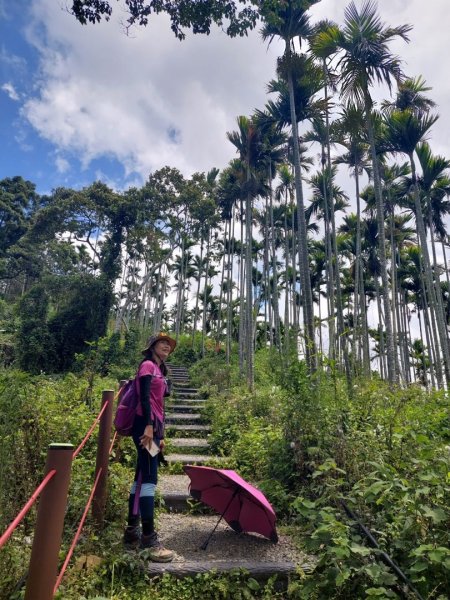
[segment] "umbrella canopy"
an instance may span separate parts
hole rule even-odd
[[[184,470],[191,480],[190,491],[192,497],[205,503],[219,513],[236,532],[251,532],[258,533],[268,538],[275,543],[278,541],[275,525],[276,517],[274,510],[262,492],[241,478],[234,470],[218,469],[209,467],[184,465]]]

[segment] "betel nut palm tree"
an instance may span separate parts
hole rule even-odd
[[[427,295],[431,310],[435,317],[447,384],[450,383],[450,355],[447,328],[444,315],[441,291],[437,287],[433,279],[433,273],[428,248],[425,224],[414,156],[415,151],[419,143],[424,141],[426,134],[439,117],[435,115],[431,115],[426,112],[418,112],[409,108],[404,110],[395,110],[386,116],[383,140],[388,151],[395,153],[402,153],[407,155],[410,163],[412,183],[412,190],[414,201],[414,211],[420,244],[422,251],[425,280]]]
[[[245,189],[245,209],[246,251],[245,256],[246,278],[245,305],[245,348],[247,381],[249,388],[253,390],[254,376],[253,360],[254,354],[253,307],[252,270],[252,205],[253,199],[260,191],[261,170],[264,154],[264,148],[262,132],[255,120],[244,116],[237,117],[238,131],[227,132],[228,139],[235,147],[246,170]]]
[[[388,277],[386,255],[386,243],[383,223],[384,219],[383,197],[375,141],[373,117],[373,101],[369,90],[374,83],[387,85],[390,92],[394,80],[398,82],[404,78],[399,58],[391,53],[388,45],[398,37],[408,42],[408,33],[411,28],[410,24],[387,28],[378,15],[376,4],[371,0],[366,0],[359,11],[353,0],[345,10],[345,21],[342,28],[334,27],[319,34],[315,43],[338,50],[337,66],[343,101],[352,100],[364,109],[366,127],[368,136],[373,172],[374,188],[377,206],[378,236],[383,296],[384,315],[386,330],[387,360],[388,380],[392,385],[397,379]]]
[[[352,103],[348,103],[342,110],[338,119],[335,123],[336,133],[336,141],[346,149],[345,153],[334,158],[334,164],[344,164],[350,169],[354,177],[355,183],[356,218],[356,232],[355,283],[355,313],[354,322],[358,331],[358,324],[361,319],[361,343],[363,350],[363,368],[366,375],[370,373],[370,364],[367,323],[365,305],[364,282],[362,268],[361,241],[361,212],[360,177],[364,171],[368,172],[367,145],[364,133],[364,116],[362,110]]]
[[[307,229],[301,175],[300,153],[298,135],[298,116],[296,112],[296,101],[294,89],[294,80],[296,76],[301,58],[296,51],[294,43],[296,38],[301,45],[302,40],[306,39],[311,30],[307,10],[316,3],[320,0],[287,0],[282,3],[269,3],[260,11],[264,22],[262,33],[262,39],[272,41],[276,36],[285,42],[285,51],[278,63],[278,72],[287,83],[289,96],[290,118],[294,156],[295,185],[297,202],[299,256],[299,268],[304,310],[306,360],[310,370],[314,370],[316,363],[316,348],[314,330],[314,316],[311,283],[310,279],[307,237]]]

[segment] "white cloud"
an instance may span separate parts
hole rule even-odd
[[[41,54],[41,70],[37,94],[25,103],[22,113],[39,133],[62,150],[76,154],[85,166],[93,159],[106,154],[117,159],[123,164],[127,176],[136,173],[144,180],[150,172],[166,164],[177,167],[186,174],[225,165],[234,154],[234,149],[226,139],[226,131],[236,127],[235,119],[238,114],[250,114],[255,107],[262,107],[266,101],[265,84],[274,75],[275,46],[268,54],[256,33],[248,38],[232,39],[218,32],[210,37],[190,36],[182,43],[174,38],[166,18],[156,17],[148,28],[134,31],[134,37],[125,36],[121,27],[113,21],[95,26],[82,27],[68,14],[55,9],[53,0],[33,0],[34,27],[29,30],[29,38]]]
[[[58,155],[55,159],[55,164],[58,172],[62,174],[66,173],[70,168],[70,164],[68,160]]]
[[[14,101],[18,101],[20,100],[20,96],[19,95],[12,84],[13,83],[7,82],[1,86],[1,89],[8,95],[10,99]]]
[[[217,31],[209,36],[189,36],[182,43],[175,39],[164,16],[152,17],[147,28],[135,29],[128,38],[118,20],[124,16],[115,4],[115,16],[109,23],[82,26],[66,12],[59,10],[53,0],[32,0],[33,20],[27,35],[41,56],[36,89],[23,106],[22,114],[43,137],[53,143],[57,149],[77,157],[85,168],[95,158],[106,156],[114,157],[123,165],[126,178],[146,178],[149,172],[167,164],[178,168],[186,174],[208,170],[214,166],[223,167],[234,154],[234,149],[226,138],[226,131],[236,128],[235,119],[238,114],[251,114],[254,108],[262,108],[267,100],[266,84],[274,75],[276,56],[283,51],[283,44],[275,41],[268,50],[255,31],[246,38],[231,39]],[[405,71],[411,76],[422,75],[433,89],[432,96],[440,106],[441,118],[433,130],[432,147],[435,152],[450,155],[447,132],[450,126],[450,81],[446,75],[445,53],[450,22],[450,3],[446,0],[434,0],[427,11],[419,0],[392,0],[378,3],[382,21],[394,25],[413,23],[410,45],[400,42],[392,48],[404,58]],[[312,9],[312,21],[327,17],[342,24],[347,1],[323,0]],[[353,195],[353,184],[346,175],[348,191]]]

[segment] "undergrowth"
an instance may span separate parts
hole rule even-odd
[[[225,455],[239,473],[262,489],[276,510],[279,522],[289,529],[299,545],[315,558],[313,571],[292,577],[287,590],[279,592],[275,580],[262,585],[240,570],[226,577],[213,573],[178,580],[168,576],[149,580],[137,555],[124,554],[121,543],[124,510],[135,451],[129,440],[122,440],[114,448],[109,480],[109,498],[104,532],[97,532],[89,519],[58,597],[67,600],[87,599],[134,600],[150,596],[163,600],[201,598],[273,598],[314,599],[415,598],[411,585],[426,600],[443,600],[450,595],[449,507],[450,503],[450,437],[448,396],[441,392],[428,393],[417,386],[391,390],[377,378],[354,381],[352,389],[333,369],[321,369],[311,378],[300,361],[285,365],[267,350],[256,354],[254,393],[248,392],[235,362],[227,366],[224,356],[211,354],[192,365],[191,379],[208,397],[206,413],[212,424],[211,442],[213,451]],[[69,441],[78,444],[99,409],[100,389],[111,386],[112,380],[94,380],[91,400],[87,402],[85,391],[93,382],[82,374],[60,377],[28,376],[18,371],[5,371],[0,374],[1,491],[0,522],[3,530],[41,479],[47,446],[52,441]],[[23,593],[20,583],[27,569],[34,515],[34,509],[1,553],[0,576],[2,598],[19,599]],[[88,443],[80,458],[74,463],[64,549],[84,507],[95,460],[95,444]],[[409,581],[410,586],[382,560],[389,555]],[[362,524],[372,533],[379,547],[375,549],[363,532]],[[125,366],[110,369],[115,374]],[[93,558],[84,565],[82,557]]]

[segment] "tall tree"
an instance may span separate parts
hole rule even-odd
[[[302,78],[304,82],[313,75],[312,64],[296,52],[295,45],[296,38],[300,43],[307,38],[310,33],[311,29],[307,12],[309,8],[318,2],[318,0],[288,0],[282,4],[270,5],[263,11],[264,25],[262,32],[263,39],[268,40],[278,37],[284,41],[285,49],[283,57],[279,59],[278,72],[287,84],[290,110],[290,121],[294,154],[294,166],[297,203],[299,256],[299,267],[304,308],[306,358],[310,370],[314,370],[316,363],[316,348],[314,330],[314,316],[307,241],[307,231],[303,193],[298,130],[298,118],[294,85],[294,80]]]
[[[374,131],[373,103],[370,88],[374,83],[385,84],[391,89],[393,80],[402,81],[403,75],[399,58],[390,52],[388,45],[398,37],[407,41],[411,26],[405,25],[394,27],[385,26],[378,15],[376,5],[372,0],[366,0],[359,11],[353,0],[345,10],[345,20],[343,28],[334,27],[319,34],[315,45],[336,49],[340,52],[337,62],[342,97],[346,100],[353,100],[364,108],[366,126],[371,154],[375,195],[377,203],[377,209],[379,249],[386,331],[388,380],[392,383],[397,382],[397,374],[395,368],[395,356],[386,254],[386,244],[383,219],[384,215],[383,198]]]
[[[429,253],[419,185],[417,175],[414,154],[418,144],[424,140],[427,133],[438,118],[438,116],[406,109],[401,111],[395,110],[386,117],[385,124],[385,138],[386,148],[395,153],[403,153],[407,155],[410,162],[414,202],[414,209],[419,238],[423,256],[425,277],[428,300],[431,310],[436,322],[447,382],[450,383],[450,353],[447,328],[444,314],[441,289],[439,280],[434,281],[432,268]]]
[[[247,380],[250,389],[253,389],[254,379],[254,350],[253,307],[252,271],[252,246],[253,242],[252,223],[253,199],[260,192],[261,178],[261,169],[263,165],[264,147],[261,129],[255,120],[241,115],[237,120],[238,126],[238,131],[227,133],[227,137],[236,148],[246,171],[245,188],[245,220],[246,242],[245,262],[246,272],[245,317],[245,325]]]

